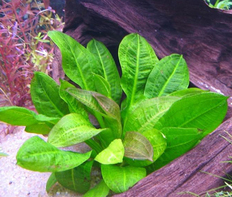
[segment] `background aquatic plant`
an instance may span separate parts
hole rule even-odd
[[[30,0],[31,1],[17,0],[10,1],[2,0],[0,6],[0,69],[1,67],[0,76],[1,83],[0,86],[0,90],[8,101],[13,105],[31,107],[30,87],[30,81],[33,76],[33,72],[37,70],[49,73],[51,72],[51,65],[53,57],[53,46],[46,34],[50,30],[61,30],[63,26],[62,20],[54,12],[51,8],[45,9],[43,3]]]

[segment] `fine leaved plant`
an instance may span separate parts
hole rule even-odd
[[[172,54],[159,60],[152,48],[144,38],[137,34],[129,34],[121,42],[117,51],[122,72],[121,78],[118,72],[117,67],[111,54],[103,44],[95,40],[91,40],[85,47],[69,36],[57,31],[52,31],[47,34],[60,49],[62,56],[62,67],[70,81],[60,80],[60,85],[47,75],[40,72],[35,72],[31,84],[31,97],[38,114],[23,107],[12,106],[0,108],[0,120],[9,124],[25,126],[25,131],[39,134],[48,135],[47,142],[37,136],[28,139],[17,152],[17,164],[22,167],[33,171],[46,172],[52,172],[47,184],[47,191],[56,181],[65,187],[80,193],[85,193],[85,196],[106,196],[109,192],[120,193],[126,191],[149,173],[165,165],[194,147],[200,140],[215,129],[223,120],[227,111],[227,97],[220,94],[189,87],[189,74],[187,65],[182,55]],[[74,145],[80,143],[85,143],[91,148],[85,152],[66,151],[60,148]],[[101,180],[95,187],[90,188],[92,167],[101,171]],[[123,91],[126,96],[121,96]]]
[[[62,21],[57,14],[54,17],[54,11],[50,8],[45,9],[45,0],[44,2],[33,0],[1,0],[0,3],[0,74],[0,96],[2,93],[6,100],[13,105],[22,106],[31,109],[32,106],[30,94],[30,83],[34,71],[40,71],[50,73],[52,69],[51,65],[52,65],[54,49],[53,43],[47,37],[47,32],[50,30],[62,30],[63,26]]]
[[[217,0],[212,2],[212,0],[205,0],[206,2],[209,6],[209,7],[214,8],[225,10],[230,10],[232,6],[232,1],[230,0]]]

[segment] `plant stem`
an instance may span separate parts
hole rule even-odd
[[[106,128],[104,121],[101,115],[97,113],[94,112],[94,116],[95,116],[101,128]]]
[[[10,103],[13,107],[13,104],[10,99],[2,88],[0,88],[1,91]]]
[[[98,153],[102,151],[102,147],[95,141],[92,139],[88,139],[90,140],[86,140],[85,143]]]

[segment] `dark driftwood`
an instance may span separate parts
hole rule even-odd
[[[101,41],[106,44],[116,58],[118,44],[125,35],[129,33],[136,32],[145,37],[155,50],[158,56],[161,58],[172,53],[178,53],[183,54],[189,67],[192,83],[201,88],[223,93],[228,96],[232,95],[232,15],[207,7],[203,0],[140,0],[66,0],[66,16],[64,32],[70,35],[80,42],[85,45],[90,39],[94,38]],[[232,120],[230,119],[224,123],[212,134],[208,136],[193,150],[142,180],[126,193],[118,196],[178,196],[178,192],[188,191],[200,193],[220,185],[224,182],[217,178],[199,171],[204,171],[221,176],[232,171],[232,165],[227,163],[221,163],[221,161],[229,160],[228,156],[232,154],[232,147],[220,135],[226,130],[232,133]],[[228,105],[232,106],[230,98]],[[231,112],[227,117],[232,117]],[[187,194],[183,196],[191,196]]]
[[[232,135],[232,119],[229,119],[220,126],[215,132],[204,138],[200,144],[186,154],[179,158],[175,160],[168,165],[151,174],[138,183],[130,190],[122,194],[115,196],[120,197],[132,196],[139,197],[149,196],[156,197],[167,197],[165,196],[174,197],[179,196],[179,193],[183,193],[181,197],[187,196],[193,196],[182,192],[193,192],[199,195],[202,194],[204,197],[205,192],[221,185],[225,185],[222,179],[214,176],[209,175],[203,172],[211,173],[218,176],[226,177],[226,174],[231,174],[232,170],[232,163],[224,163],[221,161],[227,161],[231,159],[227,156],[232,156],[232,145],[221,136],[224,136],[229,139],[231,139],[225,131],[227,131]]]
[[[173,53],[178,53],[183,54],[188,64],[191,76],[191,81],[197,86],[201,88],[223,93],[226,95],[232,95],[232,71],[231,67],[232,63],[232,15],[210,8],[205,4],[203,0],[177,0],[173,1],[167,0],[74,0],[66,0],[66,16],[64,32],[72,36],[83,44],[86,44],[90,39],[95,38],[101,41],[108,46],[113,53],[117,55],[117,47],[122,38],[129,33],[136,32],[144,36],[153,47],[160,58]],[[232,99],[228,104],[231,106]]]

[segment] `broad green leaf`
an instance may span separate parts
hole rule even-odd
[[[208,92],[203,92],[203,93],[181,98],[180,100],[176,101],[164,115],[160,119],[156,124],[155,128],[161,129],[167,127],[191,128],[196,128],[201,131],[203,131],[203,137],[208,134],[212,131],[221,123],[225,116],[227,111],[227,97],[216,93]]]
[[[52,129],[49,134],[48,138],[48,142],[53,145],[57,147],[64,147],[73,145],[87,140],[98,134],[105,129],[97,129],[93,127],[89,120],[86,120],[82,115],[74,113],[72,113],[63,117]]]
[[[114,60],[111,54],[105,46],[100,42],[93,39],[87,45],[87,49],[92,53],[93,53],[101,66],[100,69],[100,75],[107,81],[110,86],[110,96],[111,94],[113,100],[117,103],[119,103],[121,98],[122,92],[121,86],[120,83],[120,77]],[[98,92],[101,93],[103,92]]]
[[[104,112],[96,100],[92,95],[93,93],[92,91],[88,91],[77,88],[73,88],[69,87],[71,88],[66,89],[67,92],[80,102],[84,105],[88,107],[90,110],[90,112],[95,111],[101,114],[102,115],[106,114]]]
[[[93,64],[92,66],[93,61],[90,52],[75,40],[71,37],[61,32],[57,31],[51,31],[47,33],[49,34],[48,35],[52,40],[59,48],[61,52],[62,56],[62,66],[65,73],[70,79],[79,85],[82,89],[93,90],[94,90],[93,71]]]
[[[153,161],[156,161],[164,152],[167,146],[167,141],[165,137],[162,133],[155,129],[150,129],[152,130],[148,130],[144,132],[143,133],[143,134],[150,142],[153,148],[154,153],[153,156]]]
[[[166,149],[167,145],[167,141],[165,137],[162,133],[155,129],[151,129],[151,130],[144,131],[142,135],[146,137],[149,141],[152,146],[153,152],[152,162],[148,160],[144,160],[144,161],[128,159],[126,157],[126,162],[131,165],[134,166],[147,166],[151,164],[159,158],[163,154]]]
[[[141,134],[137,132],[126,132],[126,133],[123,144],[125,149],[125,157],[132,158],[130,159],[144,160],[148,160],[153,161],[153,148],[151,144],[147,138]]]
[[[54,146],[46,142],[37,136],[34,136],[26,141],[20,148],[18,152],[16,157],[18,165],[24,168],[32,171],[47,172],[55,172],[68,170],[78,166],[90,158],[91,152],[83,153],[83,154],[75,152],[68,151],[64,151],[60,150]]]
[[[103,180],[101,182],[91,189],[86,193],[85,193],[83,197],[106,197],[109,193],[109,189]]]
[[[122,129],[121,122],[120,109],[117,103],[103,95],[100,94],[96,92],[83,90],[75,88],[68,88],[66,91],[90,109],[90,112],[94,114],[94,115],[98,114],[104,117],[104,120],[99,119],[99,117],[96,117],[102,127],[106,127],[106,126],[112,130],[114,136],[110,136],[115,138],[119,138],[121,137]],[[99,121],[104,121],[102,122]]]
[[[148,78],[147,81],[145,89],[144,94],[147,98],[151,98],[159,96],[164,96],[178,90],[187,89],[189,85],[189,74],[187,65],[182,55],[174,54],[165,57],[158,62],[153,69]]]
[[[48,180],[47,179],[46,188],[47,193],[49,193],[51,189],[57,182],[55,175],[55,173],[51,173],[51,174]]]
[[[165,128],[160,131],[166,136],[167,142],[167,147],[164,152],[158,159],[154,164],[154,167],[157,169],[169,163],[169,162],[182,155],[194,147],[201,138],[201,132],[194,128],[176,128],[172,127],[174,128]]]
[[[94,78],[96,90],[97,92],[109,98],[113,98],[111,96],[111,92],[110,85],[102,76],[95,74],[94,73]]]
[[[37,121],[37,123],[30,125],[26,126],[25,131],[32,133],[43,134],[48,134],[51,130],[55,123],[56,124],[59,120],[61,118],[53,117],[48,117],[41,114],[37,114],[36,113],[35,118]]]
[[[123,38],[120,44],[118,53],[122,71],[121,85],[127,97],[127,104],[128,108],[140,99],[140,97],[144,95],[144,91],[148,76],[155,65],[159,61],[154,51],[147,41],[144,38],[137,34],[131,34]]]
[[[168,109],[170,108],[173,103],[180,99],[181,98],[175,97],[168,96],[164,97],[158,97],[151,99],[145,100],[141,102],[140,102],[128,112],[127,116],[125,117],[123,130],[124,134],[127,131],[136,131],[141,133],[147,130],[153,129],[156,123],[159,119],[159,118],[163,116]]]
[[[124,147],[122,143],[121,139],[115,139],[115,140],[111,142],[109,146],[98,154],[95,158],[95,160],[102,164],[113,164],[122,163],[124,154]]]
[[[29,133],[44,134],[42,135],[48,134],[51,130],[53,128],[44,122],[38,122],[38,123],[26,126],[25,131]]]
[[[20,126],[26,126],[37,123],[38,122],[35,118],[36,113],[25,108],[16,106],[9,106],[5,107],[0,107],[0,121],[13,125]]]
[[[37,114],[36,113],[35,118],[38,122],[46,122],[48,124],[53,125],[57,123],[60,119],[59,117],[49,117],[42,114]]]
[[[187,88],[189,89],[179,90],[174,92],[168,95],[171,96],[180,96],[178,97],[190,96],[196,94],[205,92],[209,92],[208,90],[204,90],[197,88]]]
[[[107,128],[102,116],[104,116],[104,118],[107,122],[111,121],[115,122],[117,120],[114,120],[106,114],[104,110],[96,99],[97,95],[101,95],[98,93],[75,88],[68,88],[66,91],[84,105],[85,105],[90,113],[94,115],[102,128]],[[116,130],[115,134],[111,129],[108,129],[99,134],[99,137],[101,141],[105,148],[113,139],[115,139],[114,135],[121,131],[122,130]],[[120,127],[121,126],[121,122],[120,121],[120,125],[115,127],[115,124],[108,124],[111,126],[108,128],[113,128],[114,130]],[[117,105],[114,101],[106,97],[105,97],[107,101],[110,100],[110,103]],[[110,106],[107,106],[107,108],[110,108]],[[93,94],[95,94],[95,98],[93,95]]]
[[[38,113],[51,117],[61,117],[69,112],[67,104],[60,98],[59,91],[59,87],[53,79],[47,75],[41,72],[35,72],[33,78],[31,82],[31,95],[33,103]]]
[[[71,189],[69,190],[75,191],[79,193],[84,193],[88,191],[90,187],[91,179],[91,171],[93,163],[93,161],[88,161],[84,163],[75,168],[65,171],[55,173],[55,176],[58,182],[59,183],[66,188]]]
[[[69,108],[69,111],[72,113],[76,113],[80,114],[87,119],[88,118],[88,114],[86,110],[84,108],[83,104],[73,97],[73,96],[66,92],[66,89],[71,87],[74,88],[76,87],[74,86],[68,82],[63,80],[60,80],[60,84],[61,84],[59,93],[61,97],[67,104]]]
[[[120,121],[120,109],[117,103],[101,94],[99,94],[96,92],[92,92],[93,97],[95,98],[99,105],[107,116],[112,117],[112,118],[117,120]]]
[[[55,123],[60,119],[56,117],[48,117],[41,114],[37,114],[34,112],[22,107],[14,106],[10,106],[8,107],[1,107],[0,110],[0,121],[2,121],[12,125],[22,126],[26,126],[25,130],[28,132],[43,134],[48,134],[51,129]]]
[[[103,95],[97,93],[93,93],[93,97],[95,98],[102,109],[107,116],[106,116],[104,120],[107,127],[111,129],[115,138],[120,138],[122,134],[122,129],[121,120],[120,109],[118,105],[112,100],[108,98]]]
[[[101,165],[101,170],[103,178],[103,179],[108,187],[114,192],[117,193],[121,193],[126,191],[135,184],[146,176],[146,171],[144,168],[138,167],[129,166],[123,167],[112,165]]]

